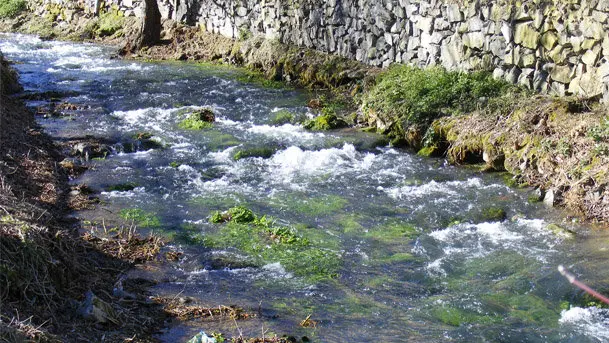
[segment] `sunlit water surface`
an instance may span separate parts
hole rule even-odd
[[[169,239],[171,248],[185,253],[179,263],[160,266],[153,276],[162,281],[152,293],[195,297],[208,306],[235,303],[259,314],[257,319],[243,322],[221,321],[173,326],[159,336],[167,342],[185,341],[200,330],[260,336],[285,333],[322,342],[609,342],[609,310],[584,306],[585,298],[555,271],[557,264],[565,264],[591,285],[609,290],[609,275],[606,262],[609,237],[601,231],[573,225],[578,234],[575,238],[549,231],[548,224],[563,223],[563,215],[527,201],[530,191],[510,188],[497,176],[445,165],[442,160],[424,159],[388,146],[375,147],[378,137],[356,132],[307,132],[299,124],[271,125],[272,119],[283,109],[305,118],[313,115],[306,106],[309,95],[298,90],[268,89],[242,81],[242,70],[182,63],[147,63],[109,59],[114,49],[95,45],[44,41],[31,36],[0,34],[0,50],[15,63],[27,92],[57,91],[69,95],[64,100],[84,107],[60,118],[38,118],[49,134],[60,140],[91,135],[113,143],[114,153],[105,158],[87,162],[94,167],[76,180],[102,192],[99,210],[80,214],[90,221],[118,221],[120,210],[139,209],[156,217],[149,225]],[[205,239],[223,230],[222,225],[208,223],[211,212],[239,205],[247,206],[258,214],[270,216],[321,247],[321,252],[335,256],[331,278],[311,278],[270,259],[263,261],[236,249],[211,248]],[[213,107],[218,119],[212,128],[194,132],[178,128],[185,114],[204,107]],[[165,148],[124,153],[119,144],[144,131]],[[269,158],[232,159],[236,150],[248,146],[272,146],[278,150]],[[490,206],[505,209],[508,218],[501,221],[481,221]],[[316,328],[302,328],[297,324],[308,315],[317,322]],[[128,191],[108,191],[112,185],[129,183],[137,187]],[[44,101],[29,101],[30,106],[46,105]]]

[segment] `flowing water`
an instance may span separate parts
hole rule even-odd
[[[257,82],[244,82],[243,70],[184,63],[147,63],[109,59],[114,49],[94,45],[43,41],[31,36],[0,34],[0,50],[16,64],[26,91],[67,93],[66,101],[80,106],[65,116],[38,119],[47,132],[60,141],[88,135],[104,139],[113,149],[107,157],[86,162],[93,167],[73,182],[101,190],[99,209],[78,214],[89,221],[127,224],[128,220],[168,237],[170,248],[184,253],[179,263],[162,264],[148,273],[162,282],[151,290],[154,294],[190,296],[207,305],[236,304],[259,314],[251,321],[213,321],[174,325],[158,335],[165,342],[183,342],[200,330],[260,336],[285,333],[321,342],[609,342],[609,310],[595,307],[555,271],[558,264],[566,265],[585,281],[603,290],[609,290],[607,263],[609,235],[601,230],[566,224],[564,214],[527,202],[531,190],[508,188],[500,176],[445,165],[442,160],[426,159],[380,144],[379,137],[351,130],[336,132],[309,132],[296,124],[272,125],[273,118],[287,110],[299,117],[313,116],[305,105],[310,95],[298,90],[264,88]],[[213,211],[244,205],[259,215],[271,216],[297,243],[285,243],[250,232],[251,226],[209,223]],[[199,131],[181,129],[179,123],[187,114],[203,107],[213,108],[217,118],[213,126]],[[248,147],[273,147],[273,156],[233,159],[235,153]],[[125,143],[144,133],[152,136],[153,146],[138,145],[128,150]],[[494,219],[486,214],[495,207],[507,211],[507,219]],[[553,222],[578,231],[575,237],[555,229]],[[317,327],[303,328],[298,323],[310,314]],[[46,105],[43,101],[28,101],[31,106]]]

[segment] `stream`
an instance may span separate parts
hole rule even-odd
[[[101,203],[94,209],[76,213],[86,223],[103,223],[107,226],[132,224],[164,236],[170,249],[183,253],[178,263],[164,263],[135,273],[161,281],[150,290],[155,295],[190,297],[207,306],[238,305],[258,316],[244,321],[222,320],[176,323],[158,334],[164,342],[185,342],[200,331],[249,336],[287,334],[317,342],[609,342],[609,309],[597,307],[557,272],[557,265],[564,264],[581,280],[605,293],[609,290],[609,232],[578,224],[560,211],[529,200],[533,190],[508,187],[501,174],[480,173],[477,169],[451,166],[440,159],[421,158],[406,151],[387,146],[379,136],[354,130],[312,132],[295,123],[277,123],[277,118],[288,113],[294,118],[308,118],[314,115],[306,105],[312,95],[302,90],[266,87],[238,68],[181,62],[140,62],[110,59],[116,49],[92,44],[43,41],[31,35],[0,34],[0,49],[15,65],[26,92],[55,92],[76,107],[59,116],[38,116],[38,121],[55,140],[62,141],[89,136],[101,139],[110,147],[108,155],[83,162],[92,167],[71,183],[84,184],[100,192]],[[210,223],[213,213],[238,206],[246,207],[285,231],[255,232],[250,224]],[[189,113],[210,107],[217,117],[211,128],[185,130],[180,123]],[[271,147],[270,156],[235,158],[237,152]],[[48,106],[48,99],[26,101],[30,107]],[[315,321],[309,328],[298,324],[308,316]]]

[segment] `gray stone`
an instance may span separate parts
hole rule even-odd
[[[522,23],[520,24],[516,24],[516,27],[514,37],[514,41],[516,44],[520,44],[525,47],[532,49],[536,49],[540,38],[539,32],[534,29],[529,23]]]
[[[476,17],[472,17],[474,18],[468,19],[467,25],[468,23],[468,29],[470,32],[481,31],[483,31],[482,30],[484,26],[484,22],[480,19]]]
[[[489,48],[493,55],[503,59],[505,55],[506,46],[503,40],[496,39],[492,39],[489,45]]]
[[[460,63],[463,59],[463,43],[457,34],[448,39],[448,43],[441,45],[440,60],[443,67],[449,70],[457,69]]]
[[[603,84],[597,72],[587,72],[575,78],[571,81],[569,85],[568,92],[577,95],[587,97],[593,97],[597,96],[602,95],[603,91]]]
[[[602,40],[604,33],[606,37],[606,34],[602,24],[596,21],[589,17],[585,17],[583,21],[581,27],[582,25],[582,32],[585,37],[589,38],[593,38],[597,40]]]
[[[446,6],[446,17],[451,23],[464,21],[463,20],[463,15],[461,12],[458,4],[451,4]]]
[[[467,47],[479,49],[483,49],[485,42],[485,35],[481,32],[471,32],[463,35],[463,44]]]
[[[589,66],[589,67],[593,67],[596,63],[598,59],[599,55],[599,50],[601,49],[590,49],[592,50],[587,50],[585,54],[582,57],[582,62]]]
[[[556,96],[565,96],[566,93],[565,84],[557,82],[553,82],[549,84],[548,93],[548,94]]]
[[[237,15],[242,17],[246,16],[248,12],[247,13],[247,8],[243,7],[237,7],[236,12]]]
[[[432,31],[434,19],[433,17],[424,17],[420,16],[415,20],[414,18],[413,21],[415,21],[415,27],[424,32],[429,34]]]
[[[507,82],[509,82],[513,84],[516,84],[518,80],[521,73],[521,69],[516,66],[514,66],[510,71],[505,74],[505,78]]]
[[[496,79],[504,79],[505,75],[505,71],[501,68],[498,67],[494,69],[493,74],[493,78]]]
[[[572,68],[568,66],[562,66],[556,65],[550,73],[550,76],[553,81],[556,81],[564,84],[568,84],[571,80],[573,75],[572,74]]]

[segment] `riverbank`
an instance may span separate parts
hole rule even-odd
[[[80,224],[67,215],[80,205],[90,200],[83,188],[68,185],[68,171],[61,166],[63,155],[36,123],[32,112],[26,109],[22,102],[8,95],[20,90],[16,75],[0,54],[1,95],[0,104],[0,229],[0,282],[3,286],[0,292],[0,340],[10,342],[73,342],[82,340],[95,341],[122,342],[127,339],[134,342],[151,342],[153,334],[162,327],[166,316],[158,304],[146,301],[148,295],[138,280],[128,279],[121,281],[122,276],[134,263],[155,259],[159,251],[160,243],[157,239],[119,233],[111,237],[97,236],[93,231],[83,235],[79,232]],[[128,299],[116,293],[116,289],[132,295]]]
[[[158,45],[135,52],[130,48],[138,33],[139,20],[134,17],[122,17],[118,14],[105,14],[98,18],[83,16],[69,24],[59,16],[55,21],[32,21],[32,13],[0,21],[0,29],[41,35],[49,38],[91,41],[121,46],[126,58],[161,60],[183,60],[231,64],[252,70],[251,79],[277,81],[312,89],[322,89],[339,96],[346,108],[342,110],[347,123],[386,134],[397,144],[411,148],[425,156],[445,157],[453,164],[485,164],[488,171],[508,171],[513,177],[512,184],[538,188],[539,200],[551,206],[563,206],[589,221],[605,222],[609,220],[608,182],[605,164],[609,149],[604,115],[606,108],[595,99],[556,97],[537,95],[513,88],[489,106],[486,97],[468,99],[472,106],[467,112],[449,113],[440,109],[437,116],[421,125],[400,125],[401,116],[388,108],[402,106],[400,99],[393,99],[379,109],[365,105],[373,93],[376,98],[394,98],[378,83],[388,72],[337,56],[285,45],[258,37],[243,36],[235,40],[169,20],[163,22],[162,40]],[[395,86],[402,89],[412,88],[409,80],[402,80]]]

